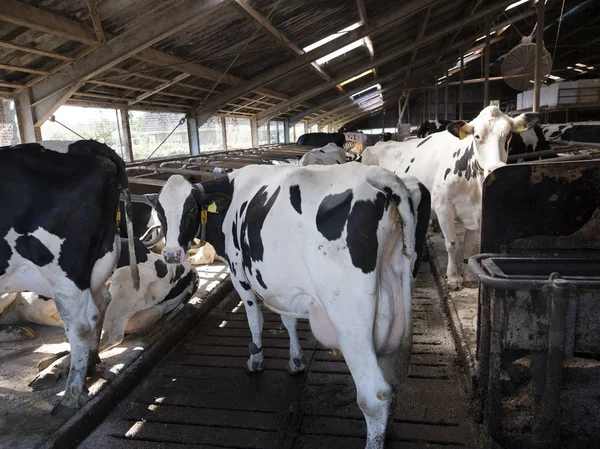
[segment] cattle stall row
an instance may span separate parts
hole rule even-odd
[[[290,405],[314,407],[313,398],[301,400],[308,377],[326,373],[312,370],[315,355],[300,343],[297,319],[305,319],[321,352],[331,348],[340,351],[356,388],[356,403],[366,424],[356,445],[372,449],[386,447],[406,441],[418,447],[433,447],[442,441],[394,436],[392,411],[403,410],[396,405],[398,382],[414,374],[415,337],[421,333],[426,339],[437,332],[431,323],[417,330],[413,308],[419,298],[415,285],[422,259],[431,210],[435,215],[444,238],[447,253],[446,288],[460,290],[469,271],[457,261],[456,219],[467,228],[465,258],[475,254],[477,244],[470,241],[480,232],[484,181],[505,170],[511,141],[535,127],[538,115],[526,113],[512,118],[489,106],[470,122],[450,122],[446,131],[403,142],[386,141],[364,149],[365,141],[353,133],[302,137],[308,145],[291,145],[166,158],[127,165],[116,160],[117,179],[106,173],[97,175],[108,184],[108,210],[95,212],[93,200],[80,198],[81,208],[52,200],[49,184],[39,190],[62,218],[72,216],[77,225],[85,224],[91,212],[106,219],[105,244],[82,253],[96,255],[85,263],[67,259],[70,233],[51,219],[6,229],[7,259],[0,280],[8,291],[35,290],[38,304],[46,304],[53,297],[72,347],[80,350],[51,364],[36,378],[39,387],[67,376],[67,391],[52,413],[66,417],[86,401],[85,366],[93,370],[99,351],[113,348],[121,342],[127,328],[148,328],[179,307],[198,288],[198,274],[188,256],[193,253],[206,262],[221,261],[227,266],[237,295],[231,314],[244,307],[249,326],[234,337],[251,334],[248,359],[243,366],[261,389],[270,387],[262,372],[269,366],[268,333],[263,334],[264,315],[277,311],[283,324],[268,331],[289,335],[289,356],[277,355],[285,371],[302,379]],[[57,177],[46,181],[58,185],[65,179],[65,157],[79,157],[85,140],[72,144],[35,144],[17,148],[58,169]],[[184,366],[202,368],[187,376],[170,367],[158,377],[220,378],[235,367],[222,362],[218,353],[197,353],[217,357]],[[33,169],[7,148],[0,153],[26,179]],[[432,315],[440,306],[431,276],[419,284],[428,291]],[[101,158],[115,159],[109,147],[92,145],[84,150]],[[438,377],[423,377],[428,381],[415,400],[430,395]],[[326,425],[323,436],[359,437],[346,433]],[[474,447],[480,444],[471,438],[453,440],[449,445]],[[201,432],[200,442],[217,433],[218,421]],[[121,439],[133,442],[141,423],[126,431]],[[283,441],[303,428],[303,418],[293,431],[284,427]],[[448,344],[455,356],[449,336],[423,344]],[[458,371],[443,375],[455,385],[460,384]],[[284,390],[299,382],[287,377],[283,381]],[[66,195],[73,186],[53,190],[55,195]],[[304,447],[296,435],[289,447]],[[20,304],[29,304],[27,294],[19,293]],[[456,400],[466,407],[468,398],[461,394]],[[217,331],[209,330],[205,337],[221,336]],[[223,319],[218,327],[228,329],[228,319]],[[77,190],[85,193],[88,177]],[[72,243],[85,250],[89,242]],[[87,302],[70,302],[83,295]],[[324,387],[336,385],[325,377]],[[254,403],[260,399],[251,395],[246,399]],[[278,408],[276,422],[284,411]],[[328,418],[343,419],[335,413]]]

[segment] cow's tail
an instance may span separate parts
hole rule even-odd
[[[131,200],[131,195],[129,190],[128,179],[123,159],[117,155],[115,151],[106,146],[111,151],[105,152],[105,155],[111,159],[116,164],[119,183],[123,193],[125,217],[128,242],[128,249],[130,265],[130,269],[134,288],[139,291],[140,281],[139,269],[137,263],[134,244],[133,219]]]

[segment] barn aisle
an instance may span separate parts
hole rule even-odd
[[[261,374],[249,376],[242,370],[248,354],[249,333],[243,308],[238,296],[233,292],[205,318],[117,407],[110,415],[79,447],[87,449],[172,449],[185,447],[258,449],[263,448],[318,449],[327,448],[364,448],[365,421],[357,405],[355,388],[343,359],[318,345],[311,333],[307,322],[299,322],[299,336],[309,367],[304,375],[290,376],[286,370],[288,355],[288,336],[277,315],[265,311],[264,345],[266,370]],[[414,344],[409,376],[400,394],[394,418],[394,434],[388,437],[387,448],[418,449],[479,448],[476,429],[468,412],[469,403],[457,367],[457,354],[440,303],[428,264],[422,264],[414,297]]]

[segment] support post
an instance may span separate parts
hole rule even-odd
[[[285,119],[287,120],[284,120],[284,143],[289,144],[290,142],[290,133],[289,120]]]
[[[540,106],[540,95],[542,80],[541,68],[543,45],[544,22],[545,8],[545,2],[542,0],[538,0],[536,7],[537,9],[536,45],[536,56],[534,74],[533,112],[539,112]]]
[[[489,85],[490,63],[490,55],[491,51],[490,44],[490,31],[491,21],[489,17],[486,17],[486,31],[485,44],[484,67],[484,91],[483,108],[487,107],[490,103],[489,92]]]
[[[251,128],[251,133],[252,147],[254,148],[258,148],[259,146],[258,125],[257,121],[255,117],[250,118]]]
[[[124,151],[126,162],[133,162],[134,160],[130,127],[128,111],[126,108],[120,108],[119,110],[121,126],[123,133],[122,135]]]
[[[199,139],[197,123],[195,117],[193,113],[188,113],[186,119],[188,134],[189,146],[191,155],[199,155],[200,151],[199,146]]]
[[[429,88],[426,90],[428,91],[427,102],[427,116],[428,120],[431,120],[431,89]]]
[[[445,92],[444,97],[445,101],[444,108],[444,119],[448,121],[448,79],[449,73],[447,69],[446,71],[445,84]]]
[[[223,115],[220,119],[222,129],[223,149],[224,151],[228,151],[227,139],[226,130],[226,123],[225,118]]]
[[[36,135],[34,127],[34,122],[31,108],[31,104],[28,89],[23,89],[15,98],[15,106],[21,143],[31,143],[36,141]]]
[[[437,120],[438,116],[438,102],[439,98],[438,91],[438,85],[436,81],[435,88],[435,103],[434,116],[434,120]]]
[[[465,50],[461,49],[460,68],[460,77],[459,98],[460,96],[459,103],[459,119],[463,121],[463,95],[464,89],[463,91],[464,77],[464,51]]]
[[[305,134],[308,133],[309,130],[308,129],[307,121],[303,121],[304,128],[304,132]]]

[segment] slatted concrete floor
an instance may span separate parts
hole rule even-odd
[[[143,382],[126,397],[109,416],[79,447],[87,449],[163,449],[194,448],[287,449],[364,448],[366,433],[364,419],[356,403],[356,390],[343,359],[318,345],[311,333],[307,322],[299,322],[299,338],[310,367],[304,375],[290,376],[287,372],[288,336],[277,315],[266,311],[263,338],[266,368],[262,374],[247,375],[242,368],[247,358],[250,335],[243,309],[236,294],[232,293],[187,335],[186,339],[149,373]],[[386,449],[434,449],[477,448],[475,427],[468,415],[468,400],[457,373],[455,348],[444,319],[428,264],[422,264],[413,301],[414,319],[414,343],[409,376],[401,391],[394,418],[394,435],[389,435]]]

